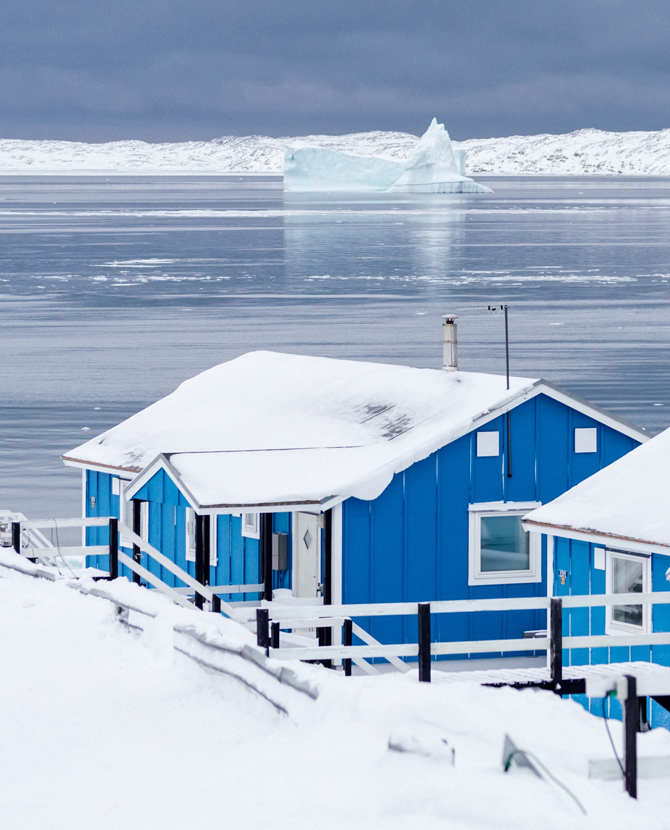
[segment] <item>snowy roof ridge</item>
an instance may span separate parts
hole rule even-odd
[[[605,537],[643,546],[670,547],[670,516],[667,508],[670,491],[670,430],[669,428],[547,504],[530,512],[523,521],[536,529],[557,530],[569,537],[581,535]]]

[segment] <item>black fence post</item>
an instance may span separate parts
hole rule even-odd
[[[13,521],[11,525],[12,531],[12,544],[14,551],[20,555],[21,553],[21,523],[19,522]]]
[[[343,645],[346,647],[352,645],[353,627],[352,619],[345,619],[343,627]],[[342,662],[345,676],[351,676],[352,672],[352,660],[349,658],[344,658]]]
[[[280,648],[280,623],[277,621],[271,623],[271,648],[276,649]]]
[[[268,650],[270,645],[269,632],[269,610],[266,608],[258,608],[256,611],[257,635],[257,645],[266,650],[266,655],[268,655]]]
[[[196,513],[195,520],[195,579],[200,585],[204,584],[205,574],[205,555],[204,532],[204,517]],[[204,599],[202,595],[196,591],[195,596],[195,605],[198,609],[202,609],[204,604]]]
[[[141,502],[137,500],[133,500],[133,525],[132,529],[135,534],[141,535]],[[141,563],[141,549],[137,544],[133,543],[132,549],[133,555],[133,561],[139,564]],[[140,585],[141,581],[139,574],[133,572],[133,582]]]
[[[624,754],[625,788],[630,797],[637,798],[637,749],[636,744],[640,723],[640,708],[636,685],[636,678],[632,676],[626,676],[627,686],[627,697],[624,704]]]
[[[554,692],[560,694],[563,680],[562,675],[562,652],[563,648],[562,637],[562,598],[550,598],[550,660],[551,680],[554,686]]]
[[[211,612],[216,613],[221,613],[221,600],[218,595],[214,594],[212,598],[211,608]]]
[[[119,542],[118,519],[113,517],[109,521],[109,568],[110,580],[118,579],[118,554]]]
[[[260,541],[261,563],[262,580],[264,585],[262,598],[269,602],[272,601],[272,578],[273,574],[272,567],[272,533],[273,513],[260,513]]]
[[[418,639],[419,653],[418,657],[419,669],[419,682],[431,682],[431,612],[429,603],[418,603]]]
[[[323,647],[331,645],[331,627],[320,627],[316,629],[319,647]],[[332,661],[329,659],[325,659],[320,661],[323,666],[327,668],[332,668]]]

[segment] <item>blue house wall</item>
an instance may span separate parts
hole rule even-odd
[[[191,506],[169,476],[159,469],[138,492],[133,499],[148,502],[148,542],[191,575],[195,577],[195,562],[186,560],[186,508]],[[210,567],[210,585],[257,584],[261,581],[259,547],[259,540],[242,536],[242,520],[240,516],[221,515],[210,517],[216,524],[217,564]],[[112,494],[113,475],[95,471],[86,471],[86,516],[120,516],[120,496]],[[276,513],[273,518],[273,531],[289,534],[289,571],[274,572],[273,587],[291,587],[290,557],[291,513]],[[171,587],[177,584],[175,576],[142,552],[140,564]],[[107,528],[87,528],[86,545],[108,545],[109,535]],[[87,556],[87,566],[109,570],[109,556]],[[255,600],[260,594],[255,593],[235,594],[224,597],[231,601]],[[132,579],[132,573],[121,564],[119,574]]]
[[[468,585],[469,549],[469,505],[490,502],[547,502],[636,447],[640,443],[544,395],[539,395],[511,411],[511,447],[512,477],[507,477],[507,414],[487,423],[483,431],[499,431],[500,456],[479,458],[476,453],[476,429],[398,474],[380,496],[371,502],[350,498],[343,505],[343,603],[357,603],[546,596],[546,540],[542,545],[542,580],[537,583]],[[546,611],[526,611],[520,612],[435,615],[433,622],[433,639],[451,641],[523,637],[523,631],[546,628]],[[360,619],[360,625],[382,642],[417,642],[416,619],[404,617]],[[574,453],[574,429],[594,426],[598,431],[597,453]]]
[[[606,594],[606,571],[595,567],[595,549],[605,545],[554,536],[554,572],[553,595],[559,596]],[[629,647],[612,647],[569,649],[563,650],[563,665],[570,666],[638,661],[650,661],[670,667],[670,645],[642,645]],[[563,636],[605,635],[606,631],[606,607],[567,610],[563,611]],[[651,557],[651,591],[668,591],[666,572],[670,565],[670,556],[653,553]],[[615,700],[604,702],[595,698],[590,700],[584,695],[576,695],[575,699],[596,714],[603,715],[603,705],[608,706],[608,716],[621,719],[621,705]],[[666,605],[652,606],[652,632],[670,632],[670,606]],[[670,713],[652,701],[652,725],[670,727]]]

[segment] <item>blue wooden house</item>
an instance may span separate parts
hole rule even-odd
[[[650,437],[647,433],[545,381],[485,374],[460,372],[456,369],[453,317],[445,322],[445,364],[442,371],[256,351],[215,367],[183,383],[175,392],[63,457],[66,464],[83,468],[85,515],[116,515],[181,567],[209,586],[245,586],[226,600],[255,603],[280,588],[301,601],[327,604],[532,596],[546,596],[553,579],[545,537],[523,531],[522,517],[630,452]],[[521,637],[524,631],[546,627],[546,612],[521,611],[507,614],[451,615],[438,623],[434,637],[445,640]],[[365,625],[372,635],[385,642],[417,641],[414,620],[388,617]],[[167,584],[174,584],[173,575],[149,561]],[[197,539],[205,539],[205,561],[197,562]],[[106,568],[106,557],[90,557],[90,565]],[[89,529],[89,544],[96,544],[98,529]]]

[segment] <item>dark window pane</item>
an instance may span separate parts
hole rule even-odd
[[[521,516],[500,515],[496,516],[481,517],[481,572],[504,571],[528,571],[530,567],[529,537],[522,527]]]

